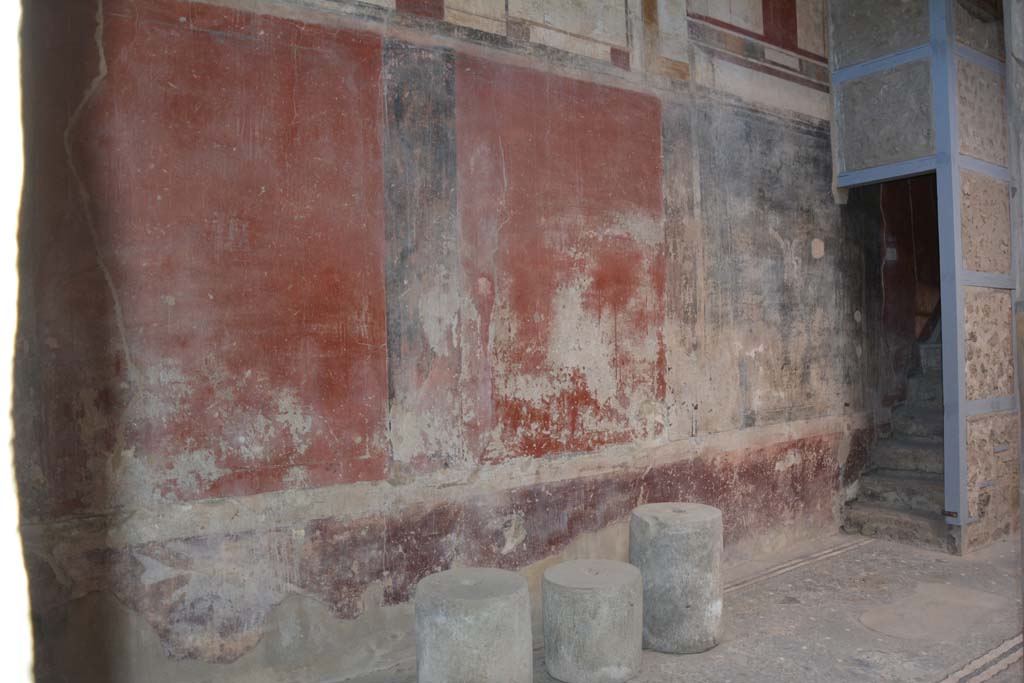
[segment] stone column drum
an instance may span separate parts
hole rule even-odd
[[[415,594],[417,657],[417,674],[419,683],[533,683],[533,657],[530,600],[527,582],[518,574],[504,570],[480,568],[460,568],[433,574],[420,581]]]
[[[625,563],[607,560],[577,560],[562,563],[545,571],[542,585],[543,619],[546,667],[551,676],[566,683],[620,683],[635,677],[640,671],[642,642],[642,580],[638,568]]]
[[[703,652],[719,644],[722,610],[721,560],[723,547],[722,514],[717,508],[694,503],[661,503],[640,506],[631,514],[629,548],[630,562],[638,567],[643,577],[644,595],[644,614],[643,637],[645,648],[662,652],[680,654]]]

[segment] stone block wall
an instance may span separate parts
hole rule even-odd
[[[729,552],[734,558],[836,528],[840,486],[856,478],[871,440],[863,377],[863,234],[878,227],[832,202],[822,5],[811,1],[714,3],[471,1],[58,0],[27,5],[24,29],[28,174],[20,238],[22,283],[17,366],[17,464],[41,681],[160,681],[403,680],[411,662],[411,595],[417,581],[431,571],[468,564],[518,569],[536,586],[543,567],[566,556],[625,556],[625,516],[635,504],[687,498],[723,508]]]

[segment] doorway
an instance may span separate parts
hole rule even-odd
[[[849,491],[844,513],[844,530],[949,551],[957,549],[944,517],[944,479],[941,290],[938,210],[935,173],[931,173],[852,189],[850,198],[871,216],[866,225],[865,299],[868,380],[873,392],[877,439],[871,450],[866,468],[854,490]]]

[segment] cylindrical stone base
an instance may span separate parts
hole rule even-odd
[[[635,509],[631,516],[629,548],[630,562],[638,568],[643,576],[644,608],[643,639],[645,648],[662,652],[681,654],[703,652],[719,644],[722,608],[721,558],[723,546],[722,517],[720,510],[709,506],[693,503],[662,503],[645,505]]]
[[[533,683],[533,666],[530,600],[527,582],[516,573],[496,569],[466,568],[449,570],[428,576],[419,582],[415,596],[417,655],[417,674],[419,683]]]
[[[626,563],[607,560],[577,560],[563,563],[545,570],[542,589],[544,638],[546,667],[551,676],[566,683],[622,683],[640,672],[642,636],[642,581],[639,569]]]

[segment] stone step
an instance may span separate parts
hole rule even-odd
[[[943,402],[942,373],[931,373],[914,375],[908,378],[907,397],[908,403],[928,407],[941,407]]]
[[[892,415],[892,426],[894,435],[901,435],[919,437],[928,437],[941,439],[944,432],[944,418],[942,408],[906,404],[893,410]]]
[[[878,441],[872,451],[871,460],[873,466],[880,469],[942,474],[944,470],[943,442],[930,438],[903,437]]]
[[[944,503],[944,483],[942,474],[915,472],[899,470],[877,470],[861,477],[858,500],[889,505],[929,513],[941,514]]]
[[[907,510],[893,507],[884,504],[855,501],[844,508],[843,530],[850,533],[879,538],[949,552],[956,552],[957,545],[955,537],[941,514]]]
[[[924,374],[941,373],[942,365],[942,347],[941,343],[920,343],[918,345],[921,367]]]

